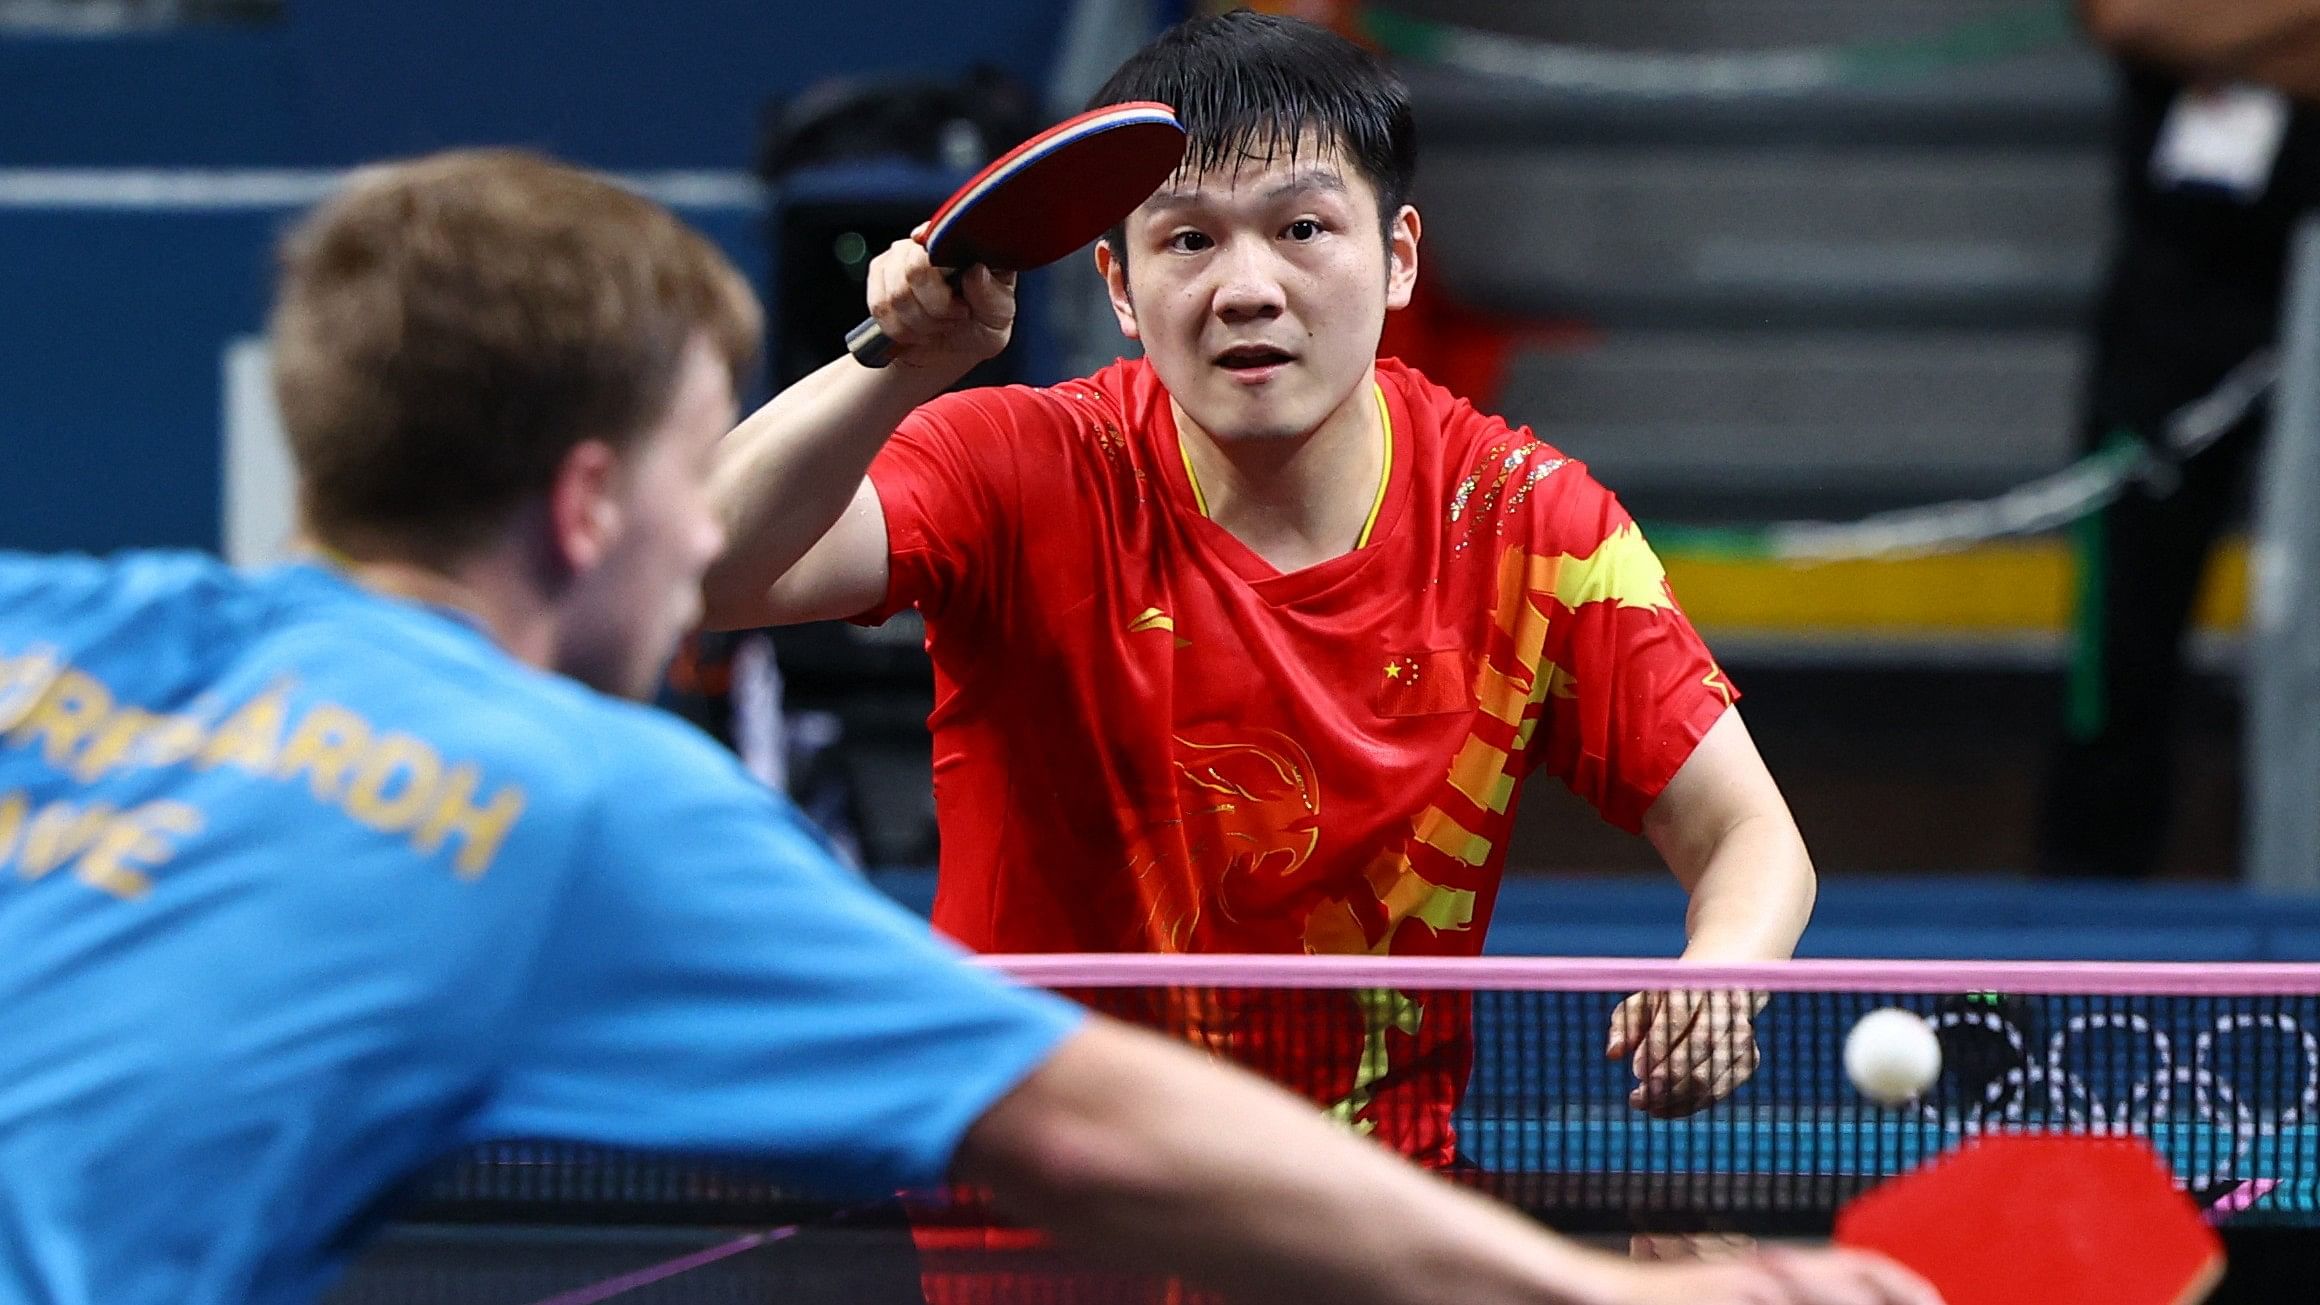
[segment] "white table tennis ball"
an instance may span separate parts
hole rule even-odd
[[[1850,1082],[1864,1096],[1881,1105],[1894,1106],[1921,1095],[1934,1084],[1940,1072],[1942,1056],[1938,1038],[1926,1020],[1907,1010],[1887,1007],[1866,1014],[1851,1028],[1843,1047],[1843,1063]]]

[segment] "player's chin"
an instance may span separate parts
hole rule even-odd
[[[651,701],[657,696],[684,637],[698,627],[700,611],[697,602],[673,612],[661,626],[617,651],[617,660],[596,678],[581,677],[601,692],[636,701]]]
[[[619,672],[615,683],[599,687],[605,692],[633,701],[650,702],[657,697],[676,655],[676,641],[672,640],[640,651]]]
[[[1210,416],[1195,415],[1210,435],[1223,443],[1254,443],[1298,439],[1320,426],[1319,418],[1304,419],[1305,409],[1313,405],[1295,403],[1287,397],[1244,393],[1226,394],[1209,406]]]

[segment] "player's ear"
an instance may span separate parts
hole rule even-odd
[[[1118,326],[1127,339],[1141,341],[1126,275],[1126,260],[1114,250],[1110,236],[1098,241],[1094,248],[1094,257],[1097,269],[1104,280]]]
[[[586,440],[573,447],[559,463],[548,497],[548,518],[555,560],[570,574],[585,574],[601,564],[612,548],[622,528],[623,514],[618,493],[621,467],[619,454],[602,440]]]
[[[1421,223],[1416,208],[1405,204],[1398,211],[1386,232],[1388,262],[1387,305],[1389,309],[1402,309],[1410,303],[1417,275]]]

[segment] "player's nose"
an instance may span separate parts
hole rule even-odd
[[[1217,278],[1213,294],[1213,310],[1226,321],[1238,321],[1278,314],[1286,305],[1277,259],[1257,241],[1235,241],[1226,246],[1212,265]]]

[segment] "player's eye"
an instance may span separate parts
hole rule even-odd
[[[1170,235],[1164,244],[1167,248],[1176,252],[1187,253],[1199,252],[1210,247],[1213,243],[1204,233],[1194,230],[1183,230]]]
[[[1284,234],[1291,240],[1302,243],[1317,238],[1325,229],[1317,219],[1305,218],[1293,222],[1284,230]]]

